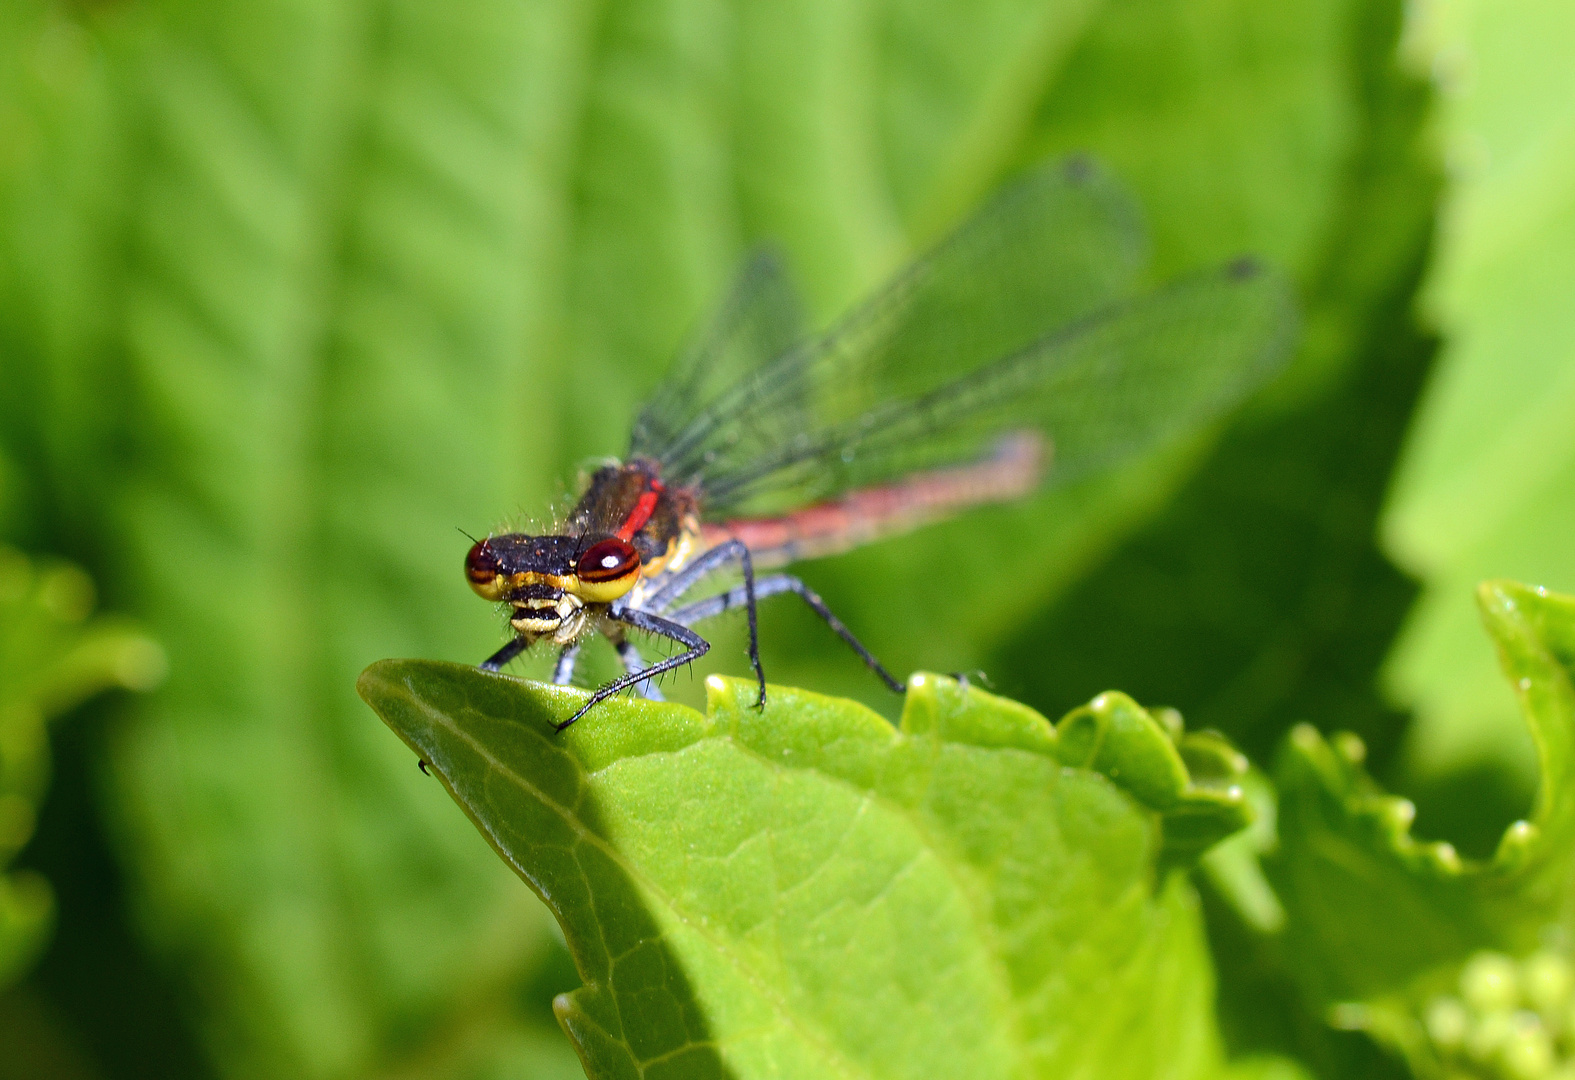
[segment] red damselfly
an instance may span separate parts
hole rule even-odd
[[[569,683],[583,638],[599,631],[617,648],[626,674],[598,688],[563,728],[601,701],[629,687],[659,697],[651,679],[703,656],[710,646],[693,625],[739,606],[747,612],[750,658],[763,705],[766,692],[757,639],[756,603],[787,592],[802,598],[894,692],[904,687],[797,576],[759,571],[848,549],[983,503],[1021,497],[1042,486],[1088,476],[1214,421],[1277,371],[1288,352],[1297,320],[1280,277],[1247,258],[1144,292],[1145,237],[1131,200],[1114,180],[1084,158],[1040,168],[1011,184],[961,227],[827,332],[803,335],[796,302],[775,257],[759,254],[746,266],[719,313],[636,417],[626,458],[595,469],[578,503],[551,533],[490,535],[469,549],[465,573],[477,594],[507,606],[513,638],[480,666],[494,671],[540,640],[560,649],[553,681]],[[648,666],[628,637],[631,630],[670,639],[684,651]],[[742,584],[679,606],[691,591],[726,567],[742,572]]]

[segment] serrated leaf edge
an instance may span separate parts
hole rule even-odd
[[[1546,723],[1525,699],[1532,688],[1530,676],[1513,677],[1515,664],[1528,658],[1519,648],[1540,640],[1526,621],[1521,607],[1527,600],[1554,599],[1575,603],[1575,598],[1562,597],[1543,588],[1506,580],[1489,580],[1478,586],[1478,601],[1487,631],[1499,651],[1502,665],[1522,703],[1522,715],[1532,733],[1539,757],[1539,795],[1530,820],[1517,820],[1505,828],[1492,858],[1484,860],[1464,859],[1448,841],[1422,841],[1412,835],[1416,806],[1407,798],[1383,791],[1364,769],[1365,748],[1356,736],[1341,732],[1326,738],[1310,724],[1297,725],[1285,743],[1291,761],[1337,804],[1355,832],[1393,853],[1407,870],[1436,879],[1499,876],[1507,878],[1527,874],[1556,854],[1546,842],[1544,828],[1555,796]],[[1554,668],[1558,662],[1544,653],[1535,658]]]

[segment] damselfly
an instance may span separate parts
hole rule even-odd
[[[493,534],[470,547],[464,568],[474,591],[508,608],[513,639],[480,666],[494,671],[540,640],[559,648],[553,682],[569,683],[583,638],[598,631],[616,647],[626,674],[598,688],[561,729],[610,696],[631,687],[658,697],[652,679],[705,655],[710,646],[693,626],[733,608],[746,609],[752,666],[763,706],[766,692],[757,639],[756,603],[778,594],[796,594],[895,692],[904,687],[798,577],[760,570],[833,553],[924,524],[969,506],[1020,497],[1043,485],[1081,478],[1212,422],[1275,372],[1288,352],[1296,321],[1285,285],[1247,258],[1142,294],[1137,288],[1147,254],[1138,215],[1119,185],[1085,159],[1040,168],[1006,188],[960,228],[824,334],[802,334],[795,299],[775,258],[760,254],[748,264],[719,313],[636,417],[626,459],[598,467],[562,525],[546,535]],[[627,635],[634,630],[672,640],[684,651],[647,666]],[[694,588],[728,567],[742,573],[741,585],[680,605]]]

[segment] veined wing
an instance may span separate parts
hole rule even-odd
[[[729,291],[704,332],[681,353],[659,387],[637,416],[631,432],[630,457],[643,456],[665,461],[664,449],[688,443],[712,406],[727,392],[747,384],[768,363],[785,355],[803,340],[802,308],[775,250],[764,249],[754,252],[735,279]]]
[[[734,471],[707,481],[707,507],[727,513],[766,512],[907,474],[978,458],[1003,432],[1024,428],[1039,429],[1050,441],[1049,483],[1060,484],[1083,477],[1204,425],[1223,414],[1280,369],[1294,341],[1297,319],[1289,288],[1280,276],[1246,259],[1219,270],[1185,279],[1147,296],[1122,302],[936,388],[876,404],[858,415],[809,430]]]
[[[662,443],[636,448],[663,461],[666,474],[703,488],[708,516],[771,513],[911,472],[977,458],[1002,431],[1028,426],[1044,432],[1053,447],[1052,482],[1074,479],[1199,425],[1225,410],[1278,369],[1292,337],[1296,318],[1286,287],[1278,277],[1245,263],[1186,280],[1144,297],[1130,297],[1141,261],[1142,241],[1132,204],[1116,184],[1084,161],[1039,170],[1003,191],[959,230],[828,333],[805,342],[691,408],[691,417]]]
[[[873,406],[932,388],[1024,347],[1051,331],[1131,293],[1146,259],[1146,243],[1134,201],[1117,182],[1084,158],[1039,168],[1004,189],[970,220],[824,335],[799,341],[785,336],[795,304],[774,259],[758,256],[749,263],[709,330],[683,357],[635,422],[629,455],[659,459],[666,477],[710,490],[721,480],[760,462],[807,433],[859,416]]]

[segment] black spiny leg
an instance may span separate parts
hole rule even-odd
[[[728,595],[739,594],[741,603],[747,608],[749,639],[748,655],[758,683],[757,709],[764,709],[766,694],[765,682],[759,651],[756,602],[756,586],[751,556],[747,547],[741,540],[729,540],[708,550],[676,574],[673,579],[643,600],[643,608],[661,613],[697,583],[729,562],[735,560],[739,561],[744,581]]]
[[[479,665],[480,670],[499,672],[502,667],[526,649],[530,643],[523,637],[516,637]]]
[[[625,609],[609,613],[609,617],[635,628],[674,640],[685,646],[687,651],[677,656],[668,658],[640,671],[625,675],[597,689],[583,706],[567,720],[557,725],[555,730],[562,731],[579,719],[595,705],[628,687],[694,661],[709,652],[710,644],[693,631],[679,624],[640,610]]]
[[[615,648],[627,673],[632,674],[642,673],[645,667],[644,661],[635,645],[626,639],[615,642]],[[661,702],[665,700],[661,692],[651,680],[646,678],[635,687],[639,693],[648,700]]]
[[[866,664],[894,693],[904,693],[904,687],[827,607],[822,598],[796,577],[784,574],[765,577],[753,583],[754,589],[747,593],[744,587],[738,587],[687,606],[670,614],[673,621],[687,626],[747,603],[752,617],[756,600],[788,592],[796,594],[837,634],[849,645]],[[753,618],[751,618],[751,629],[753,638]]]

